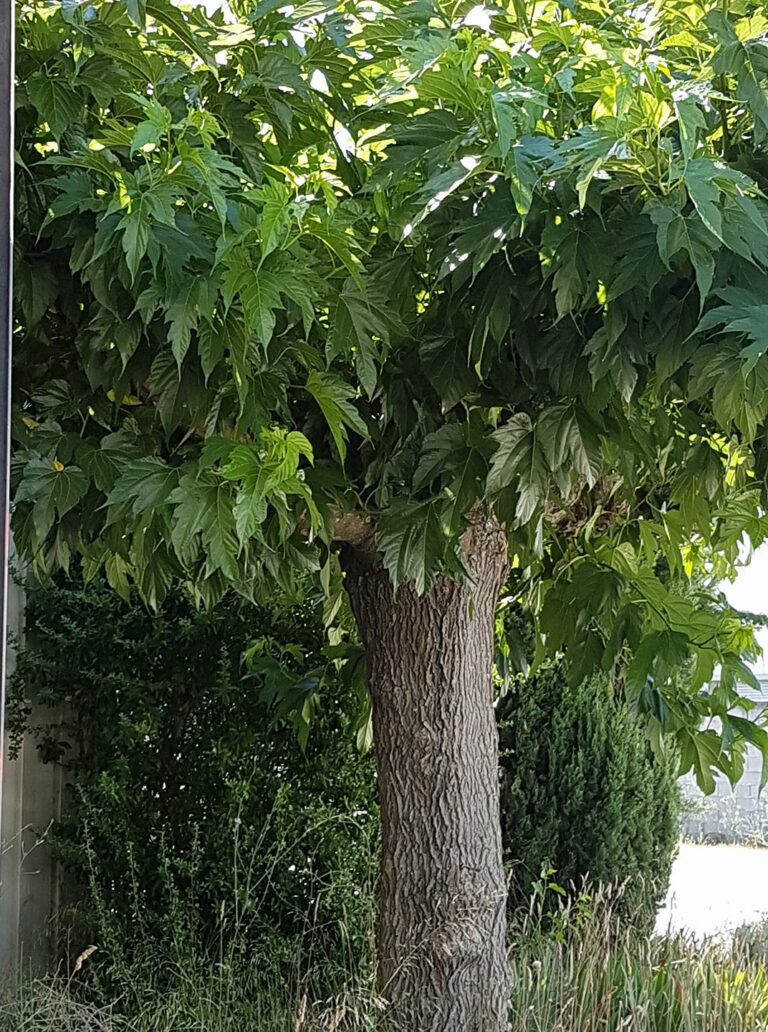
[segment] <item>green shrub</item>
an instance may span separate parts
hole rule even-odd
[[[679,799],[674,761],[659,762],[652,755],[646,734],[635,724],[605,678],[595,677],[572,687],[556,664],[529,678],[516,677],[498,705],[502,775],[502,832],[506,858],[510,865],[510,907],[523,907],[542,878],[563,887],[588,879],[594,883],[626,883],[623,898],[625,912],[642,923],[651,920],[666,890],[677,841]]]
[[[353,747],[357,685],[344,675],[344,644],[327,653],[318,607],[275,601],[269,609],[231,598],[211,613],[198,613],[179,591],[156,616],[99,584],[85,588],[64,584],[29,590],[26,635],[11,693],[11,729],[19,733],[31,723],[43,758],[63,764],[71,791],[63,819],[53,832],[57,856],[83,888],[72,946],[77,950],[88,939],[100,947],[87,966],[98,985],[97,1000],[134,998],[133,986],[170,982],[180,971],[205,973],[210,960],[257,963],[275,979],[282,970],[300,985],[305,966],[334,965],[346,980],[351,966],[362,976],[370,960],[377,843],[374,764]],[[588,874],[597,882],[631,881],[624,898],[647,915],[665,888],[676,835],[676,790],[672,771],[653,762],[641,732],[632,725],[603,682],[570,688],[554,667],[527,681],[517,678],[499,704],[502,752],[504,841],[511,868],[512,907],[526,903],[544,868],[564,884]],[[25,699],[51,708],[29,712]],[[245,649],[253,658],[248,671],[240,663]]]
[[[316,953],[368,955],[377,816],[372,760],[356,751],[350,714],[355,708],[354,690],[322,652],[324,637],[317,606],[276,603],[270,610],[231,599],[210,613],[196,612],[180,591],[154,616],[137,603],[122,602],[107,586],[61,586],[33,587],[28,595],[26,647],[21,651],[12,692],[12,726],[18,734],[32,719],[24,699],[49,707],[60,717],[38,721],[33,730],[44,759],[62,763],[71,792],[63,820],[52,833],[57,856],[84,889],[77,917],[85,935],[100,946],[90,966],[113,980],[142,956],[156,973],[188,952],[220,956],[235,949],[291,962],[298,943],[311,939]],[[303,750],[293,711],[276,696],[275,683],[292,685],[312,710],[312,731]],[[252,642],[255,661],[249,677],[241,666],[242,652]]]

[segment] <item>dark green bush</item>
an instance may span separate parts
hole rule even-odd
[[[366,952],[377,819],[372,761],[356,752],[349,714],[354,711],[352,690],[323,653],[324,637],[317,606],[276,604],[268,610],[231,599],[210,613],[197,613],[180,592],[154,616],[137,603],[122,602],[106,585],[32,587],[27,600],[27,644],[21,652],[12,692],[12,727],[19,731],[31,722],[25,698],[60,714],[56,720],[31,718],[42,756],[62,764],[72,790],[62,823],[53,830],[55,848],[62,863],[85,888],[77,918],[100,947],[94,961],[115,963],[118,954],[132,963],[141,950],[157,965],[174,958],[191,942],[196,950],[263,949],[273,958],[311,933],[314,950]],[[275,698],[275,682],[290,682],[292,672],[313,711],[312,731],[303,750],[293,713]],[[240,655],[256,640],[254,673],[244,677]],[[321,680],[305,676],[312,669],[321,670]]]
[[[623,912],[643,924],[652,918],[666,890],[678,837],[678,789],[674,757],[662,763],[653,756],[645,733],[631,718],[606,678],[594,677],[574,687],[567,682],[561,666],[552,665],[529,678],[516,677],[498,705],[502,775],[502,831],[505,853],[510,869],[510,908],[525,906],[543,871],[553,871],[552,880],[564,888],[588,878],[593,883],[624,883]]]

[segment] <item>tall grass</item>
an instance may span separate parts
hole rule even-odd
[[[738,934],[730,941],[713,939],[698,941],[689,937],[644,937],[614,921],[610,906],[586,914],[569,903],[560,911],[558,925],[552,934],[540,935],[532,921],[520,929],[518,946],[512,953],[513,981],[510,1032],[730,1032],[765,1032],[768,1027],[768,978],[765,944],[768,939],[768,926],[759,927],[746,934]]]
[[[8,990],[0,1002],[0,1028],[5,1032],[367,1032],[374,1029],[378,1010],[373,999],[342,986],[337,996],[322,998],[322,992],[312,992],[312,978],[302,987],[294,987],[243,969],[237,973],[211,970],[205,978],[189,979],[181,971],[179,982],[172,988],[154,986],[150,981],[137,988],[143,997],[143,1005],[129,1016],[122,1011],[123,1002],[119,997],[112,1005],[101,1007],[79,1001],[70,983],[62,979],[32,980],[13,990]]]
[[[764,1032],[768,1027],[768,926],[761,925],[737,935],[732,942],[705,941],[700,943],[684,938],[644,938],[616,924],[609,909],[583,898],[560,909],[557,922],[544,933],[531,915],[514,932],[519,943],[510,952],[513,978],[509,1032]],[[81,1003],[71,981],[58,978],[26,983],[0,999],[1,1032],[370,1032],[381,1027],[382,1009],[370,981],[360,977],[360,972],[307,966],[307,958],[297,958],[293,977],[275,973],[265,958],[254,957],[252,963],[210,964],[205,972],[191,960],[153,978],[142,964],[140,981],[131,987],[131,1000],[118,996],[106,1008]]]
[[[154,975],[144,963],[136,971],[136,980],[104,1006],[89,1001],[83,984],[63,975],[27,980],[0,990],[0,1031],[5,1032],[372,1032],[381,1009],[370,978],[363,978],[360,971],[348,972],[329,966],[307,967],[307,959],[297,957],[293,972],[262,957],[220,963],[202,962],[202,958],[190,956],[183,963],[160,965]]]

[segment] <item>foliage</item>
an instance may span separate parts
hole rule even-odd
[[[732,943],[716,940],[698,942],[682,937],[650,938],[616,924],[610,902],[592,900],[593,913],[585,919],[573,914],[573,905],[567,900],[561,907],[562,924],[572,920],[579,933],[560,938],[519,935],[524,947],[513,961],[517,975],[511,1003],[511,1032],[538,1032],[558,1028],[588,1028],[608,1031],[623,1027],[634,1032],[700,1032],[703,1015],[708,1029],[757,1032],[764,1027],[768,1010],[768,979],[763,957],[746,942],[737,939]]]
[[[511,867],[509,909],[525,908],[543,872],[547,884],[580,886],[587,877],[594,884],[625,884],[621,900],[623,911],[642,926],[652,922],[664,897],[679,836],[678,817],[677,756],[660,762],[654,757],[642,728],[629,715],[605,677],[592,677],[575,686],[568,682],[561,663],[545,667],[528,680],[518,676],[498,704],[502,777],[501,804],[504,850]]]
[[[519,930],[520,948],[511,955],[513,970],[510,1032],[550,1032],[554,1029],[590,1029],[596,1032],[701,1032],[704,1015],[708,1032],[763,1032],[768,1012],[768,983],[764,960],[765,929],[759,926],[737,936],[731,945],[720,940],[695,943],[681,938],[647,938],[615,924],[609,900],[592,897],[590,914],[576,913],[568,900],[561,905],[562,926],[580,932],[560,938],[539,935],[539,919]],[[355,984],[355,972],[349,970],[347,982],[322,979],[310,967],[296,983],[277,982],[251,966],[238,972],[211,967],[202,974],[181,970],[173,993],[161,994],[155,981],[144,972],[134,991],[142,1006],[133,1019],[123,1016],[123,999],[101,1010],[78,1005],[67,982],[24,984],[0,997],[0,1025],[29,1032],[79,1032],[86,1027],[111,1032],[175,1032],[182,1028],[205,1028],[207,1032],[331,1032],[371,1032],[376,1027],[377,1003],[367,984]]]
[[[257,958],[258,966],[241,963],[234,967],[226,965],[199,964],[190,956],[173,970],[173,987],[169,990],[155,968],[131,970],[132,984],[125,987],[128,993],[112,999],[103,1006],[83,1001],[75,983],[63,977],[23,981],[17,986],[0,989],[0,1027],[17,1032],[178,1032],[182,1029],[203,1029],[207,1032],[228,1032],[235,1027],[241,1032],[362,1032],[374,1032],[379,1007],[369,982],[360,978],[353,967],[339,973],[316,969],[300,970],[300,964],[310,958],[297,957],[297,969],[290,981],[270,967],[268,958]]]
[[[84,891],[78,921],[100,946],[93,964],[111,985],[126,963],[143,959],[154,972],[187,951],[263,950],[275,965],[309,935],[317,956],[345,949],[366,957],[377,821],[371,760],[354,750],[349,712],[357,701],[343,673],[347,663],[322,654],[323,635],[316,606],[290,607],[276,599],[267,611],[230,598],[211,613],[199,614],[175,591],[155,616],[138,603],[123,602],[105,585],[63,585],[33,588],[28,596],[26,645],[20,652],[12,689],[10,731],[18,733],[31,720],[43,760],[60,762],[72,790],[61,821],[53,831],[56,854]],[[315,730],[303,749],[295,725],[304,708],[292,701],[287,717],[285,688],[291,669],[304,706],[313,705]],[[260,656],[262,666],[243,671],[240,658],[246,647]]]
[[[747,739],[768,754],[768,731],[729,714],[754,646],[751,629],[721,601],[671,594],[657,570],[729,572],[745,535],[755,544],[764,538],[768,356],[763,353],[768,255],[765,146],[768,135],[768,20],[754,0],[675,0],[650,6],[604,0],[476,5],[469,0],[390,0],[386,4],[232,2],[233,19],[160,0],[97,0],[85,6],[33,0],[19,5],[19,194],[15,533],[21,550],[41,573],[81,556],[87,578],[100,568],[123,595],[134,582],[148,603],[159,605],[179,576],[208,604],[232,584],[247,597],[309,569],[319,571],[332,608],[341,585],[334,545],[343,515],[372,521],[389,573],[425,589],[439,573],[462,577],[459,544],[468,513],[479,498],[508,527],[513,561],[526,571],[526,603],[536,615],[540,655],[566,648],[575,683],[592,670],[626,667],[625,689],[655,735],[676,733],[683,761],[709,787],[713,765],[734,779]],[[698,729],[711,716],[723,718],[722,731]],[[719,689],[702,692],[718,669]]]

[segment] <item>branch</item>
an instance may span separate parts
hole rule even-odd
[[[370,516],[357,512],[334,512],[331,518],[331,536],[334,541],[346,543],[361,551],[375,551],[375,526]]]

